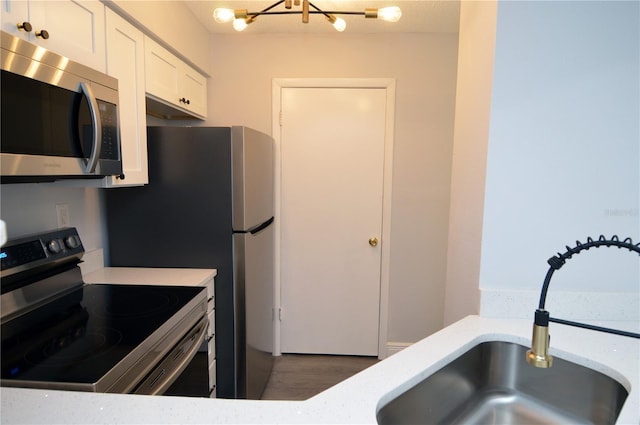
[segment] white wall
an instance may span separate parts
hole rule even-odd
[[[639,146],[640,4],[636,2],[582,1],[565,2],[501,1],[498,6],[494,67],[481,251],[476,252],[482,262],[477,286],[482,290],[483,315],[500,315],[505,307],[515,314],[531,317],[537,305],[540,288],[548,267],[546,260],[577,240],[585,241],[587,236],[618,235],[639,241]],[[637,255],[615,249],[603,248],[582,253],[572,259],[554,275],[546,307],[559,318],[575,314],[581,318],[620,319],[619,310],[638,320],[638,295],[640,280]],[[447,304],[458,308],[456,315],[476,313],[461,301],[447,299]],[[510,303],[494,296],[507,293]],[[609,305],[602,306],[605,292]]]
[[[444,313],[444,324],[450,324],[469,314],[478,313],[479,303],[478,281],[480,272],[480,250],[481,244],[487,149],[489,135],[490,103],[493,74],[494,48],[496,20],[496,2],[465,2],[461,3],[459,38],[456,103],[449,224],[445,308]]]
[[[7,224],[7,232],[9,239],[33,233],[43,232],[57,228],[57,219],[56,204],[68,204],[71,225],[77,228],[82,240],[85,250],[89,251],[103,247],[102,231],[101,226],[102,216],[100,195],[98,189],[73,187],[69,188],[58,186],[52,183],[41,183],[37,184],[17,184],[1,185],[0,190],[0,216]]]
[[[411,34],[359,35],[346,33],[323,35],[300,34],[276,35],[244,33],[212,36],[214,51],[212,67],[215,76],[209,81],[210,113],[209,125],[246,125],[267,133],[272,134],[271,87],[273,78],[391,77],[396,79],[395,142],[391,233],[390,295],[388,337],[393,342],[414,342],[440,329],[442,325],[448,220],[449,190],[456,75],[457,34]]]

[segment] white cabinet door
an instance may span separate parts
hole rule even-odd
[[[1,0],[1,6],[0,15],[2,23],[1,30],[14,35],[19,36],[26,40],[30,40],[31,33],[26,32],[24,29],[19,29],[18,25],[22,24],[25,22],[29,23],[29,13],[28,2],[24,1],[10,0]]]
[[[179,89],[178,84],[180,68],[178,59],[168,51],[148,37],[145,37],[145,64],[146,92],[149,94],[173,104],[177,104],[179,100]]]
[[[188,66],[184,66],[183,71],[180,75],[181,79],[180,87],[186,101],[189,102],[186,107],[195,114],[205,118],[207,114],[207,85],[206,78]]]
[[[105,8],[102,2],[94,0],[32,0],[28,1],[12,0],[2,0],[2,29],[68,58],[103,72],[105,71],[105,25],[104,20]],[[18,29],[18,23],[29,22],[32,29],[29,33],[24,29]],[[44,32],[48,33],[48,38],[44,37]]]
[[[119,80],[119,110],[121,145],[124,179],[110,177],[106,183],[110,186],[121,186],[142,185],[148,183],[148,173],[146,131],[144,53],[144,37],[143,33],[114,12],[107,8],[106,16],[107,73]]]
[[[148,37],[145,37],[145,67],[146,93],[153,99],[174,109],[165,109],[156,103],[152,104],[159,107],[157,113],[161,116],[179,115],[175,111],[182,111],[199,118],[206,118],[207,109],[206,94],[207,90],[206,78],[163,47]]]

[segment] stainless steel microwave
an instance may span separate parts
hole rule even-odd
[[[115,78],[70,60],[15,36],[1,32],[1,106],[0,175],[2,183],[37,182],[74,178],[99,178],[112,175],[122,176],[122,168],[118,108],[118,83]]]

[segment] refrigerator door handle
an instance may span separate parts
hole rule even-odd
[[[272,217],[260,225],[254,228],[249,231],[250,234],[254,235],[260,232],[270,226],[274,221],[274,217],[272,215]]]
[[[251,229],[247,230],[234,230],[233,233],[236,234],[245,234],[249,233],[252,235],[254,235],[262,231],[271,225],[274,221],[274,217],[271,217],[271,218],[259,225]]]

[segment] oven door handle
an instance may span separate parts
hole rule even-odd
[[[203,343],[206,333],[208,321],[204,316],[181,341],[175,347],[134,392],[138,394],[154,395],[163,394],[186,368],[195,355],[197,351]]]

